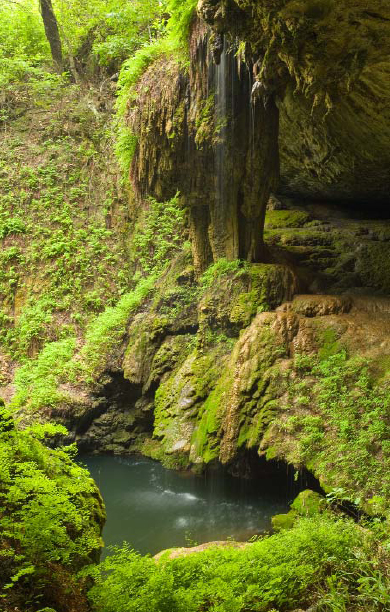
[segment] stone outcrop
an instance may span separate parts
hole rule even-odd
[[[198,4],[198,18],[193,24],[190,41],[190,67],[183,69],[177,59],[164,57],[148,69],[139,82],[136,98],[129,106],[128,123],[139,140],[131,173],[137,196],[147,193],[161,199],[172,197],[178,189],[189,210],[191,238],[196,271],[200,272],[219,258],[265,261],[268,257],[263,240],[265,210],[270,193],[278,187],[279,192],[297,197],[351,201],[354,207],[370,202],[388,203],[390,156],[390,14],[388,5],[382,0],[375,0],[368,9],[365,0],[307,0],[303,3],[292,0],[201,0]]]
[[[165,561],[168,559],[176,559],[176,558],[202,552],[211,548],[231,548],[240,549],[245,548],[251,544],[247,542],[221,541],[212,541],[214,542],[209,542],[199,545],[191,547],[182,547],[164,550],[155,555],[154,558],[157,561]]]
[[[283,198],[274,200],[267,214],[265,237],[270,255],[280,263],[262,264],[237,263],[212,268],[197,281],[190,269],[190,253],[181,254],[157,284],[155,293],[132,318],[115,358],[110,358],[98,382],[86,387],[83,394],[74,389],[75,404],[60,413],[83,450],[122,453],[139,451],[164,461],[169,466],[202,470],[211,462],[222,462],[234,473],[246,474],[246,456],[252,453],[285,460],[299,467],[306,465],[297,449],[299,437],[284,420],[314,418],[321,431],[332,437],[332,431],[316,407],[316,396],[308,392],[319,384],[314,375],[296,365],[302,359],[316,360],[346,354],[353,360],[357,356],[366,364],[380,393],[386,393],[389,373],[390,335],[387,262],[383,255],[387,246],[388,222],[350,217],[348,211],[314,203],[302,208]],[[313,459],[309,466],[325,486],[334,486],[341,472],[325,473]],[[378,248],[382,254],[382,265],[371,275],[372,257]],[[305,393],[294,392],[295,385],[306,387]],[[375,461],[377,450],[374,444],[371,455]],[[354,486],[349,476],[345,475],[346,482]]]
[[[276,95],[280,112],[280,149],[282,186],[286,192],[313,197],[359,201],[375,200],[388,202],[390,123],[390,8],[385,0],[375,0],[368,6],[366,0],[307,0],[300,2],[293,0],[199,0],[198,11],[215,31],[232,33],[246,43],[258,66],[256,77],[266,95]]]
[[[131,176],[138,198],[146,193],[162,200],[170,198],[179,190],[189,211],[190,231],[196,272],[202,272],[209,263],[223,257],[232,260],[239,258],[251,261],[264,260],[263,231],[266,206],[272,189],[276,187],[279,175],[278,138],[278,110],[273,100],[265,107],[261,99],[251,95],[253,82],[252,67],[237,56],[237,46],[227,39],[222,39],[218,64],[214,59],[211,31],[202,21],[197,21],[192,30],[190,43],[190,66],[189,73],[181,68],[177,60],[164,57],[148,69],[138,83],[136,101],[129,105],[128,124],[139,140],[132,166]]]

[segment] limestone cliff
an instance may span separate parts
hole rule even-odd
[[[387,215],[389,156],[389,8],[378,0],[369,9],[363,0],[251,1],[201,0],[190,31],[188,62],[173,52],[161,56],[141,75],[127,105],[126,122],[137,142],[130,172],[132,188],[129,214],[134,231],[130,239],[133,249],[151,206],[150,196],[158,201],[160,213],[174,196],[184,204],[191,246],[185,243],[187,229],[172,251],[170,260],[158,278],[140,264],[136,274],[146,276],[136,297],[126,294],[115,307],[102,315],[102,324],[88,328],[86,346],[70,346],[50,394],[44,415],[65,423],[82,450],[121,453],[140,451],[173,466],[201,470],[218,461],[235,473],[248,475],[254,457],[285,461],[299,469],[309,468],[326,488],[338,488],[343,496],[377,512],[387,512],[390,493],[388,480],[389,364],[390,224]],[[163,231],[156,223],[144,244],[152,253]]]
[[[263,261],[267,258],[262,239],[265,209],[271,191],[279,185],[280,192],[294,196],[333,200],[350,200],[356,207],[370,201],[386,203],[388,199],[390,134],[390,48],[389,7],[380,0],[369,6],[363,0],[287,2],[202,0],[198,5],[199,19],[193,23],[190,42],[190,66],[182,68],[176,59],[165,57],[151,67],[139,82],[136,99],[129,107],[129,123],[139,142],[132,168],[132,176],[137,193],[151,193],[164,200],[179,189],[189,209],[195,264],[199,271],[220,257]]]
[[[389,163],[390,61],[390,10],[387,1],[378,0],[368,3],[364,0],[307,0],[300,2],[293,0],[201,0],[198,5],[199,12],[216,31],[233,33],[246,43],[250,53],[256,57],[257,72],[256,79],[264,96],[275,95],[280,111],[280,140],[282,185],[287,192],[324,198],[346,198],[352,200],[388,200]]]
[[[131,318],[118,350],[104,363],[95,383],[73,389],[73,402],[52,411],[52,417],[64,419],[82,449],[124,453],[139,450],[176,467],[204,468],[215,461],[224,462],[233,473],[249,474],[254,453],[284,460],[300,469],[309,466],[325,487],[342,488],[347,496],[359,496],[367,509],[369,500],[380,510],[389,495],[386,473],[389,375],[389,334],[388,265],[384,256],[388,248],[388,221],[349,217],[351,211],[317,203],[307,207],[274,200],[275,210],[267,210],[265,238],[269,255],[280,263],[254,264],[221,260],[196,281],[189,251],[180,255],[157,283],[154,293],[142,303],[136,315]],[[375,268],[378,252],[382,254],[382,265]]]

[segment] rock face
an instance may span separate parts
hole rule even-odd
[[[373,472],[382,464],[382,423],[387,423],[390,350],[390,310],[386,253],[388,221],[347,217],[351,210],[315,203],[301,208],[287,200],[274,199],[266,218],[265,239],[270,255],[280,263],[268,264],[237,263],[212,266],[198,281],[194,276],[189,252],[179,256],[157,284],[155,292],[130,321],[122,347],[106,367],[98,383],[89,387],[76,405],[64,412],[73,436],[85,450],[121,453],[140,451],[162,460],[169,466],[202,470],[211,462],[222,462],[234,473],[247,474],[250,457],[258,455],[285,460],[297,467],[309,466],[325,487],[342,485],[354,491],[365,489],[349,462],[356,451],[348,442],[344,467],[338,465],[327,444],[337,452],[342,446],[344,416],[357,439],[362,435],[361,453],[368,453],[364,462],[372,461]],[[341,416],[340,423],[332,421],[321,398],[333,376],[339,376]],[[366,384],[359,373],[367,371],[371,381],[365,392],[374,429],[365,418],[358,389]],[[364,493],[366,499],[382,494],[379,477]],[[380,251],[383,262],[370,274],[373,258]],[[382,406],[379,418],[375,413],[374,406]]]
[[[264,256],[262,236],[266,206],[271,190],[277,185],[279,169],[278,148],[278,110],[273,100],[265,107],[261,99],[251,95],[253,83],[252,64],[247,65],[236,56],[237,47],[223,38],[217,65],[213,54],[214,44],[210,29],[200,20],[193,26],[190,43],[190,71],[185,73],[176,60],[164,58],[145,73],[138,84],[136,104],[129,106],[128,124],[139,139],[131,174],[137,196],[147,193],[161,200],[170,198],[179,190],[189,210],[191,238],[196,271],[201,272],[211,262],[223,257],[232,260],[240,258],[259,262]]]
[[[324,487],[342,485],[351,497],[359,491],[366,506],[390,498],[390,489],[383,471],[389,451],[384,429],[389,425],[390,305],[390,223],[386,220],[390,161],[389,7],[377,0],[368,9],[365,0],[255,0],[201,0],[190,34],[188,67],[172,56],[160,58],[144,73],[128,106],[127,121],[138,142],[131,169],[134,215],[146,194],[164,202],[179,191],[188,211],[192,254],[183,251],[157,283],[153,295],[143,301],[98,380],[85,388],[73,405],[62,412],[74,438],[87,449],[121,453],[138,449],[175,467],[202,469],[211,462],[225,463],[233,473],[245,473],[248,455],[261,455],[311,469]],[[355,465],[357,455],[372,477]]]
[[[366,0],[307,0],[300,2],[293,0],[201,0],[198,5],[199,14],[217,31],[233,33],[246,43],[258,66],[256,78],[267,96],[275,95],[280,111],[280,139],[281,175],[283,188],[290,193],[321,198],[388,201],[390,123],[389,119],[390,107],[390,7],[384,0],[373,0],[368,8]]]
[[[185,71],[175,59],[164,58],[148,70],[139,82],[136,105],[130,106],[128,121],[139,142],[132,168],[133,183],[139,195],[147,193],[166,200],[179,190],[189,210],[194,259],[197,271],[203,271],[210,262],[221,257],[263,261],[266,257],[262,238],[266,205],[271,191],[280,183],[279,191],[293,196],[332,200],[351,200],[355,206],[371,201],[388,203],[388,186],[390,178],[390,10],[386,2],[376,0],[368,10],[365,0],[308,0],[304,2],[255,0],[201,0],[198,5],[199,20],[193,25],[190,42],[190,69]]]

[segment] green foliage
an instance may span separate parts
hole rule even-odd
[[[100,11],[100,20],[94,33],[93,53],[98,57],[99,63],[105,66],[112,66],[113,62],[117,64],[129,57],[139,48],[148,43],[157,36],[163,30],[165,23],[163,18],[165,3],[157,0],[134,0],[130,3],[119,0],[110,0],[108,8],[106,3],[99,3],[104,7]]]
[[[17,427],[9,413],[4,407],[0,407],[0,557],[2,598],[13,600],[15,587],[22,593],[24,609],[35,607],[32,602],[49,584],[58,588],[56,574],[60,567],[67,568],[68,588],[75,579],[71,577],[71,572],[89,562],[101,545],[100,530],[104,515],[101,501],[96,487],[86,470],[75,464],[70,458],[67,448],[59,450],[49,450],[39,440],[45,436],[65,433],[64,427],[35,427],[21,431]]]
[[[293,434],[296,442],[288,459],[295,463],[315,466],[316,473],[323,475],[326,484],[339,487],[339,497],[348,498],[358,504],[371,504],[375,511],[386,511],[386,502],[390,497],[390,480],[388,470],[390,458],[390,445],[388,441],[388,430],[390,423],[390,393],[387,385],[374,385],[369,376],[368,363],[359,357],[348,358],[345,351],[334,352],[334,335],[326,334],[324,348],[320,359],[298,356],[294,363],[297,375],[288,387],[291,406],[299,405],[299,410],[281,418],[275,423],[275,427],[289,434]]]
[[[28,355],[30,350],[34,345],[40,347],[46,338],[48,326],[52,323],[53,318],[51,314],[54,306],[52,302],[46,298],[35,300],[32,299],[26,304],[16,325],[5,337],[4,342],[8,350],[13,349],[13,354],[19,356]]]
[[[123,63],[119,77],[118,88],[118,97],[117,108],[120,116],[124,116],[129,99],[134,99],[136,94],[133,88],[136,84],[141,76],[150,65],[159,57],[164,53],[168,53],[173,47],[166,38],[158,38],[147,44],[140,49],[131,57]]]
[[[275,609],[287,611],[316,602],[328,594],[327,579],[338,585],[339,590],[348,594],[351,610],[385,610],[376,604],[376,599],[383,597],[383,585],[389,587],[389,580],[374,557],[371,536],[349,521],[335,520],[328,516],[300,519],[292,529],[270,537],[265,537],[243,549],[227,548],[212,548],[202,552],[170,560],[164,557],[157,563],[149,557],[141,557],[126,546],[104,561],[94,574],[96,584],[89,593],[95,610],[103,612],[197,612],[203,611],[240,612],[251,610],[266,612]],[[368,576],[377,576],[374,588],[365,587],[358,590]],[[328,610],[319,606],[319,610]]]
[[[25,0],[22,2],[10,2],[6,1],[1,3],[0,10],[1,35],[0,38],[0,58],[27,60],[34,62],[41,60],[49,56],[49,46],[45,36],[41,17],[39,13],[38,3],[34,0]]]
[[[135,228],[134,232],[132,257],[136,265],[136,269],[148,274],[161,272],[182,246],[185,236],[185,226],[186,212],[180,201],[179,192],[171,200],[164,202],[158,202],[150,197],[145,204],[148,206],[144,217]]]
[[[59,382],[63,379],[66,363],[67,365],[74,353],[76,345],[75,337],[71,337],[55,342],[48,343],[38,355],[36,359],[28,361],[16,371],[14,381],[16,388],[16,392],[12,404],[13,407],[27,406],[33,410],[37,410],[51,407],[56,405],[64,398],[64,394],[58,389]]]
[[[170,15],[170,19],[168,23],[168,30],[172,39],[177,41],[180,44],[184,45],[188,44],[188,37],[191,24],[195,14],[197,4],[197,0],[169,0],[167,9]]]
[[[79,55],[84,62],[87,58],[83,54],[87,51],[95,56],[101,65],[112,67],[133,53],[136,49],[156,35],[164,25],[162,18],[166,3],[156,0],[134,0],[130,3],[120,0],[89,0],[82,2],[71,0],[65,3],[53,0],[53,6],[59,28],[65,55]],[[0,57],[25,59],[32,66],[50,59],[50,50],[45,36],[42,19],[39,13],[39,3],[35,0],[4,2],[0,8],[1,30]]]
[[[61,389],[60,385],[81,375],[84,380],[90,380],[100,372],[100,368],[108,357],[120,343],[125,333],[128,320],[152,290],[156,281],[156,277],[152,275],[139,282],[134,290],[123,295],[116,305],[107,307],[104,311],[90,321],[85,333],[85,342],[80,352],[76,354],[76,339],[73,335],[54,342],[48,342],[35,358],[27,360],[15,373],[14,382],[17,390],[12,402],[12,407],[16,408],[23,407],[33,410],[47,410],[68,399],[66,392]]]
[[[11,234],[26,233],[26,224],[19,218],[5,217],[4,214],[2,220],[0,217],[0,240]]]
[[[238,273],[240,274],[244,272],[247,266],[245,262],[238,260],[229,261],[224,258],[220,258],[205,271],[202,276],[200,280],[201,285],[206,288],[211,286],[217,278],[224,275]]]
[[[77,86],[69,86],[66,91],[51,91],[52,99],[45,93],[39,96],[41,106],[17,121],[4,134],[0,156],[0,295],[1,343],[11,356],[20,360],[33,356],[48,341],[60,340],[66,333],[78,334],[95,314],[117,301],[128,287],[129,279],[128,257],[124,237],[126,228],[125,205],[121,200],[114,179],[116,168],[110,132],[106,128],[106,115],[96,116]],[[116,225],[111,229],[112,212],[114,208]]]
[[[98,369],[100,364],[104,364],[105,359],[113,351],[123,338],[129,318],[136,310],[153,289],[156,281],[156,275],[150,275],[138,283],[134,290],[123,295],[116,305],[107,308],[90,323],[86,329],[85,342],[80,354],[81,358],[82,368],[89,375]]]

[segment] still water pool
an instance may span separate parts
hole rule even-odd
[[[80,460],[89,470],[99,487],[106,505],[107,519],[103,534],[105,545],[103,556],[109,554],[108,546],[119,545],[124,541],[143,554],[149,553],[153,554],[170,547],[190,545],[190,541],[201,543],[214,540],[225,540],[231,537],[241,541],[270,528],[273,514],[287,511],[289,499],[276,487],[269,486],[265,489],[258,480],[251,481],[235,478],[223,472],[211,472],[204,476],[196,476],[190,473],[180,473],[166,469],[158,463],[143,457],[85,456]]]

